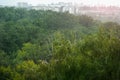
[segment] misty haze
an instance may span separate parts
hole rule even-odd
[[[120,80],[120,0],[0,0],[0,80]]]

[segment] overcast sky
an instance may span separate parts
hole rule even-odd
[[[19,2],[26,2],[33,5],[42,4],[54,3],[61,2],[69,2],[82,3],[86,5],[109,5],[120,6],[120,0],[0,0],[0,5],[16,5],[18,1]]]

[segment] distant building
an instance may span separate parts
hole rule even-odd
[[[0,5],[0,8],[9,7],[9,6],[4,5]]]
[[[30,8],[31,6],[31,5],[25,2],[18,2],[17,5],[17,7],[22,8]]]
[[[41,10],[50,10],[60,12],[65,12],[74,13],[74,8],[72,4],[73,3],[68,3],[61,2],[54,4],[55,3],[44,5],[46,4],[40,4],[36,6],[33,6],[32,9]]]
[[[49,10],[59,12],[68,12],[72,14],[79,15],[87,15],[93,17],[95,17],[97,19],[106,17],[110,18],[114,16],[119,16],[120,12],[120,8],[119,7],[111,6],[87,6],[81,3],[81,4],[64,3],[64,2],[55,3],[47,4],[40,4],[36,6],[33,6],[25,2],[19,2],[17,5],[17,7],[22,8],[32,9],[39,10],[46,10],[44,11]]]
[[[1,4],[0,7],[3,7]]]

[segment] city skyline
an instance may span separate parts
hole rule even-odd
[[[58,1],[54,0],[0,0],[0,5],[11,6],[17,6],[15,5],[19,2],[28,2],[26,3],[34,5],[43,4],[48,4],[52,3],[65,2],[79,3],[83,3],[84,5],[88,5],[92,6],[96,5],[94,6],[98,5],[97,6],[101,5],[110,6],[110,5],[113,6],[119,6],[120,8],[120,0],[56,0]]]

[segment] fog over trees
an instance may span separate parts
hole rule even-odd
[[[120,27],[119,23],[113,22],[103,22],[96,20],[93,19],[93,18],[86,15],[77,15],[71,14],[67,12],[56,12],[48,10],[47,11],[41,10],[34,10],[32,9],[28,10],[23,8],[3,7],[4,8],[0,8],[0,80],[120,80]]]

